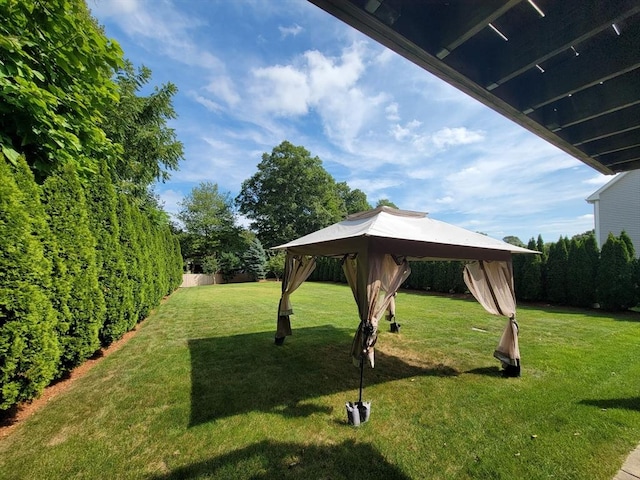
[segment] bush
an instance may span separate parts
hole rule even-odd
[[[561,237],[557,243],[551,245],[547,261],[547,296],[549,301],[558,304],[566,304],[568,299],[567,295],[568,273],[568,257],[567,240]]]
[[[0,410],[6,410],[21,401],[29,400],[37,396],[56,375],[60,356],[60,349],[55,329],[56,315],[45,289],[51,280],[51,264],[46,259],[43,246],[33,231],[42,219],[34,220],[30,213],[31,207],[39,204],[39,197],[24,197],[4,159],[0,154],[0,253],[0,340]],[[20,184],[24,187],[29,178],[23,176]],[[38,188],[33,183],[30,194]]]
[[[634,263],[628,252],[627,246],[624,240],[616,237],[610,232],[607,239],[602,248],[599,267],[598,296],[599,302],[602,308],[614,311],[627,309],[635,305],[634,277]]]
[[[87,201],[90,207],[90,225],[96,241],[96,263],[100,288],[105,300],[106,313],[104,322],[100,329],[99,335],[102,345],[106,346],[119,339],[129,330],[130,318],[133,313],[133,296],[131,284],[128,278],[126,265],[120,243],[120,228],[116,210],[117,206],[117,198],[107,166],[102,162],[100,173],[94,177],[88,190]]]
[[[67,297],[59,300],[68,307],[68,316],[60,318],[59,328],[60,338],[63,349],[61,361],[61,371],[69,370],[78,365],[95,353],[100,347],[99,331],[104,322],[106,308],[103,295],[98,282],[98,271],[96,263],[96,242],[89,225],[85,196],[73,164],[69,163],[54,174],[48,177],[44,184],[45,207],[50,219],[51,233],[56,240],[58,256],[63,259],[66,270],[66,277],[60,281],[66,281],[69,287]]]

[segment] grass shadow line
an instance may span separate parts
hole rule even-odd
[[[245,478],[254,480],[280,478],[298,479],[329,478],[348,478],[354,480],[372,480],[377,479],[410,480],[399,468],[391,464],[372,446],[365,443],[350,440],[340,444],[327,446],[309,445],[271,441],[263,441],[235,451],[201,462],[176,468],[166,474],[148,477],[152,480],[169,480],[202,478],[231,479]]]
[[[503,371],[497,366],[493,366],[489,367],[480,367],[465,371],[464,373],[477,375],[481,375],[493,377],[503,377]]]
[[[622,409],[640,411],[640,397],[632,397],[630,398],[602,399],[589,399],[581,400],[579,403],[583,405],[598,407],[602,409]]]

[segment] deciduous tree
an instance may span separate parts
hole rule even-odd
[[[183,144],[177,140],[176,132],[166,124],[168,120],[176,118],[176,114],[172,104],[172,98],[177,92],[176,85],[169,83],[155,88],[151,94],[144,96],[139,94],[140,89],[151,80],[151,70],[143,66],[136,71],[130,62],[125,62],[124,66],[119,70],[116,78],[119,100],[111,104],[105,114],[104,130],[109,138],[123,147],[124,154],[117,156],[112,166],[115,179],[126,185],[129,191],[139,195],[148,185],[158,180],[163,181],[168,179],[172,170],[176,170],[183,157]]]
[[[240,212],[252,221],[251,226],[264,246],[269,247],[284,243],[329,225],[342,219],[341,200],[337,193],[334,179],[324,168],[320,159],[312,156],[304,147],[293,145],[285,140],[270,153],[264,153],[257,167],[258,171],[250,178],[244,181],[240,193],[236,199]]]
[[[215,254],[220,254],[224,251],[238,251],[239,247],[241,228],[236,225],[236,218],[230,194],[219,191],[218,185],[211,182],[202,182],[187,195],[180,204],[181,209],[177,216],[184,226],[186,243],[183,251],[190,254],[190,259],[200,262],[207,256]]]
[[[111,104],[118,101],[118,92],[112,78],[115,70],[122,65],[122,52],[117,43],[109,40],[91,17],[84,1],[74,0],[7,0],[0,3],[0,49],[2,60],[0,67],[0,88],[3,100],[0,104],[0,147],[5,156],[14,161],[21,152],[42,180],[59,165],[72,161],[77,163],[81,174],[96,171],[97,159],[111,157],[118,153],[118,149],[106,136],[103,129],[104,113]]]

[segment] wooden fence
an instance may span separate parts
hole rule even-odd
[[[238,273],[229,282],[225,282],[221,274],[210,275],[208,274],[183,274],[183,279],[180,287],[189,287],[227,283],[240,283],[253,281],[247,273]]]

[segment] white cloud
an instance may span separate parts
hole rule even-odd
[[[421,180],[432,179],[437,177],[437,173],[433,169],[427,168],[417,168],[415,169],[411,168],[407,170],[407,175],[409,178]]]
[[[219,112],[223,110],[223,106],[214,101],[204,97],[194,92],[189,92],[188,95],[198,103],[204,106],[208,110],[215,112]]]
[[[296,24],[295,24],[288,27],[279,26],[278,28],[281,34],[281,38],[285,38],[290,35],[295,37],[303,31],[302,27]]]
[[[385,109],[386,116],[387,120],[394,122],[396,122],[400,120],[400,118],[398,108],[398,104],[397,102],[393,102],[388,105]]]
[[[168,189],[158,193],[158,196],[162,205],[164,205],[164,210],[168,213],[174,216],[179,212],[181,208],[179,204],[183,199],[183,193],[179,191],[172,189]]]
[[[463,127],[452,128],[446,127],[434,133],[432,139],[433,144],[438,148],[443,148],[460,145],[464,145],[481,141],[484,139],[483,133],[478,131],[471,131]]]
[[[186,65],[213,70],[221,70],[224,66],[217,56],[199,46],[192,36],[192,32],[203,25],[202,20],[197,17],[185,14],[183,9],[178,10],[169,2],[163,2],[135,0],[113,0],[96,2],[91,10],[103,18],[108,18],[117,23],[122,30],[129,36],[137,39],[150,51],[159,51],[172,60]]]
[[[600,174],[598,175],[585,180],[584,181],[583,183],[590,185],[599,186],[601,186],[607,183],[613,179],[615,177],[608,175]]]
[[[212,80],[205,88],[207,91],[212,93],[219,98],[226,102],[228,106],[233,107],[240,101],[240,96],[237,92],[234,83],[232,79],[225,75],[220,75]]]
[[[251,91],[259,102],[257,106],[264,112],[282,116],[295,115],[303,115],[307,113],[310,94],[310,89],[306,75],[288,64],[287,66],[278,66],[256,69],[253,73],[257,82],[252,86]]]

